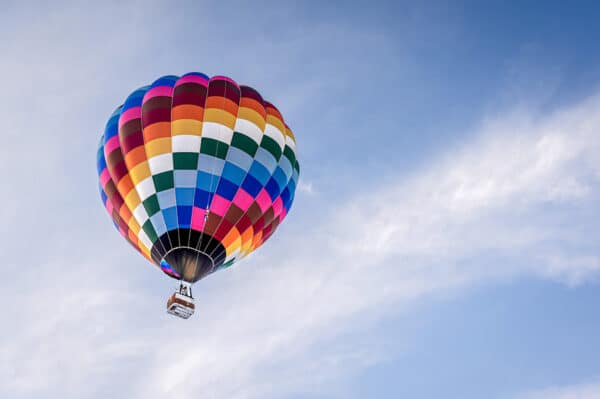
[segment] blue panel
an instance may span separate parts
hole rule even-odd
[[[212,194],[204,190],[196,189],[194,201],[194,206],[205,209],[208,206],[211,195]]]
[[[169,189],[167,190],[158,192],[156,195],[161,209],[164,209],[176,206],[176,202],[175,189]]]
[[[217,194],[218,194],[227,199],[231,201],[235,195],[237,191],[239,186],[235,184],[224,178],[221,178],[217,190]]]
[[[296,182],[294,180],[290,180],[290,182],[288,184],[287,189],[291,192],[289,193],[293,196],[295,192],[296,188]]]
[[[178,206],[177,209],[178,223],[180,228],[188,228],[191,226],[192,208],[191,206]]]
[[[104,204],[107,202],[108,198],[101,186],[100,187],[100,193],[103,205]]]
[[[123,105],[122,112],[124,112],[129,109],[134,107],[138,107],[141,106],[143,98],[146,92],[149,88],[149,86],[144,86],[130,94]]]
[[[287,177],[289,179],[293,172],[293,168],[290,162],[287,157],[283,156],[282,157],[279,162],[279,166],[283,171]]]
[[[261,147],[259,147],[255,155],[255,161],[258,161],[265,166],[270,173],[274,170],[277,165],[277,161],[270,152],[265,149]]]
[[[167,231],[166,226],[162,212],[157,212],[157,213],[153,215],[150,219],[151,223],[159,237]]]
[[[289,201],[291,196],[290,195],[289,187],[288,189],[287,186],[281,194],[282,201],[284,205],[285,206]],[[287,210],[287,205],[286,208]]]
[[[253,162],[253,158],[245,152],[237,148],[230,146],[227,155],[226,160],[236,165],[245,171],[249,170]]]
[[[217,175],[221,175],[224,165],[225,161],[212,155],[200,153],[198,159],[198,170],[210,174]]]
[[[105,127],[104,136],[104,142],[107,142],[109,139],[118,134],[118,122],[120,115],[122,107],[118,107],[113,113],[109,119]]]
[[[97,154],[97,172],[99,176],[100,176],[102,172],[107,166],[106,161],[104,155],[104,150],[103,135],[101,142],[100,142]]]
[[[218,184],[219,176],[212,175],[198,170],[197,174],[196,187],[202,190],[209,192],[215,192],[217,184]]]
[[[194,204],[194,200],[196,188],[176,188],[175,190],[176,192],[176,196],[177,206],[190,206]]]
[[[182,187],[191,188],[195,188],[197,179],[197,170],[174,170],[174,184],[176,188],[184,188]]]
[[[265,188],[269,195],[272,201],[275,201],[277,197],[278,197],[280,193],[280,189],[278,184],[275,180],[274,178],[271,178],[266,185]]]
[[[254,162],[249,172],[252,176],[253,177],[260,182],[263,187],[266,184],[270,177],[270,173],[269,172],[263,165],[258,162]]]
[[[243,182],[241,187],[249,193],[252,197],[256,198],[256,197],[260,191],[262,189],[263,185],[253,177],[251,175],[247,175]]]
[[[246,172],[237,166],[229,162],[226,162],[223,171],[222,176],[238,186],[241,184],[246,174]]]
[[[168,75],[162,77],[158,79],[152,84],[152,88],[160,86],[165,86],[174,87],[174,86],[176,82],[179,78],[180,77],[172,75]]]
[[[281,168],[278,167],[273,175],[273,177],[277,182],[281,191],[287,184],[289,179],[288,178],[281,169]]]
[[[165,209],[162,210],[164,217],[167,230],[170,230],[177,229],[178,225],[177,210],[175,206]]]

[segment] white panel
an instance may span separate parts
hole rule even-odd
[[[138,235],[138,239],[150,250],[152,249],[152,243],[151,241],[143,229],[141,229]]]
[[[267,135],[277,142],[281,148],[283,151],[283,149],[285,145],[285,135],[275,126],[267,123],[266,127],[265,128],[265,135]]]
[[[140,203],[133,212],[133,214],[136,220],[140,225],[141,226],[147,221],[148,217],[148,215],[142,203]]]
[[[216,139],[228,144],[230,144],[232,139],[233,131],[229,128],[221,124],[213,122],[204,122],[203,127],[202,133],[202,137]]]
[[[163,154],[150,158],[148,161],[150,168],[152,174],[155,175],[167,171],[173,170],[173,160],[172,153],[166,153],[168,154]]]
[[[198,153],[200,150],[200,144],[201,138],[200,136],[186,135],[177,135],[172,137],[172,152],[189,152]]]
[[[152,195],[156,193],[155,188],[154,182],[152,178],[152,176],[150,176],[142,181],[138,184],[136,185],[136,189],[140,197],[141,201],[143,201]]]
[[[263,132],[253,123],[245,119],[239,118],[236,120],[235,131],[242,133],[252,138],[259,145],[262,140]]]

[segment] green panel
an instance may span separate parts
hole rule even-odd
[[[279,160],[282,154],[282,151],[278,143],[270,137],[269,137],[265,135],[262,139],[261,146],[271,153],[277,161]]]
[[[254,157],[258,148],[258,146],[254,140],[247,136],[238,132],[234,132],[231,145],[247,153],[252,157]]]
[[[202,138],[200,153],[206,154],[217,157],[225,160],[229,145],[218,140],[213,139],[209,138]]]
[[[299,175],[300,170],[299,163],[296,159],[296,162],[294,166],[294,168],[298,173]]]
[[[173,171],[166,171],[153,176],[153,179],[155,186],[157,192],[164,191],[169,189],[174,188],[174,176]]]
[[[153,195],[149,197],[145,200],[143,201],[143,205],[147,212],[149,216],[151,216],[157,213],[160,209],[159,203],[156,194],[153,194]]]
[[[155,231],[151,223],[150,219],[149,219],[143,224],[142,229],[144,230],[151,241],[153,244],[158,238],[157,234]]]
[[[187,169],[196,170],[198,165],[198,153],[184,152],[173,152],[174,169],[178,170],[181,169]]]
[[[221,267],[224,268],[230,267],[235,261],[235,258],[227,262],[222,265]]]
[[[286,156],[290,161],[291,165],[295,165],[296,160],[295,155],[293,151],[290,147],[286,145],[283,152],[284,156]]]

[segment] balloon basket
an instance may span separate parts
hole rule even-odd
[[[167,303],[167,313],[184,319],[188,319],[191,315],[192,316],[195,310],[195,306],[193,297],[191,295],[191,287],[186,285],[182,284],[179,290],[171,295]]]

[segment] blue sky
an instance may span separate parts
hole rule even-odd
[[[0,333],[0,396],[14,398],[196,397],[219,398],[436,398],[563,399],[600,397],[600,319],[596,313],[600,297],[600,54],[600,9],[591,2],[514,2],[430,2],[419,4],[396,2],[252,2],[124,2],[32,4],[7,3],[0,18],[0,70],[5,77],[1,111],[5,134],[0,156],[4,182],[0,212],[5,228],[0,231],[6,276],[0,287],[5,308]],[[164,304],[175,285],[136,253],[116,234],[98,199],[95,165],[96,146],[106,119],[129,92],[163,75],[195,71],[225,75],[255,87],[279,108],[296,134],[301,170],[300,185],[292,212],[272,240],[242,263],[200,282],[195,290],[199,312],[184,323],[165,314]]]

